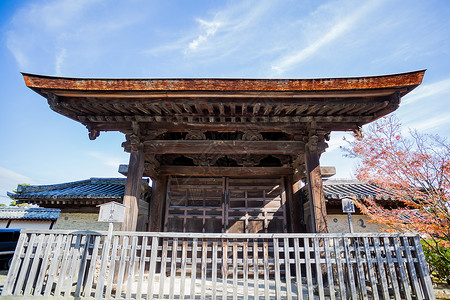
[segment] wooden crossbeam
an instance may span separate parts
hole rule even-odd
[[[230,140],[153,140],[144,142],[144,152],[147,154],[184,154],[207,153],[220,153],[224,155],[229,154],[245,154],[249,153],[256,154],[270,154],[274,155],[279,154],[287,154],[285,155],[304,153],[304,143],[300,141],[252,141]]]
[[[289,167],[232,167],[190,166],[160,166],[160,175],[168,175],[191,176],[226,176],[241,177],[264,176],[277,176],[292,175],[294,172],[293,168]]]
[[[257,122],[266,123],[276,123],[280,122],[287,123],[308,123],[312,122],[321,123],[366,123],[371,121],[375,118],[372,116],[285,116],[281,117],[277,116],[269,117],[257,117],[248,118]],[[157,116],[135,115],[108,116],[96,115],[88,115],[86,116],[79,116],[75,117],[80,121],[85,122],[85,121],[92,122],[108,122],[112,121],[117,122],[128,122],[132,121],[143,122],[179,122],[178,115],[177,117],[171,116],[162,116],[164,117]],[[189,117],[196,123],[201,123],[205,120],[210,120],[204,116],[206,115],[199,115],[196,114],[192,115],[186,115],[180,116],[183,118],[183,122],[189,122]],[[227,125],[232,122],[226,121]],[[243,118],[240,118],[240,124]]]

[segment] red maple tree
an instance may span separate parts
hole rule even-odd
[[[410,129],[408,137],[403,134],[400,122],[393,114],[379,120],[369,126],[364,132],[364,138],[349,142],[350,147],[345,149],[350,156],[361,159],[356,171],[357,179],[381,187],[380,192],[384,196],[397,199],[398,206],[392,207],[385,207],[373,199],[365,199],[356,203],[363,213],[367,215],[375,222],[385,225],[390,231],[411,232],[420,233],[428,247],[450,265],[450,193],[450,144],[444,139],[436,135],[422,134]]]

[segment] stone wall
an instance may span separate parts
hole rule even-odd
[[[103,231],[108,231],[108,223],[98,222],[98,213],[61,213],[58,219],[53,228],[53,229],[68,230],[80,230]],[[119,230],[120,226],[120,223],[114,223],[114,230]]]
[[[383,226],[379,224],[369,222],[369,218],[367,216],[359,214],[352,214],[352,220],[353,228],[355,233],[381,232]],[[328,228],[330,233],[349,233],[348,214],[328,214],[327,217],[328,224]]]

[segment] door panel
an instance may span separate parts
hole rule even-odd
[[[276,232],[286,232],[285,203],[284,187],[282,178],[228,178],[227,184],[226,213],[228,217],[225,221],[227,232],[234,233],[253,233]]]
[[[168,186],[166,204],[165,231],[188,232],[209,232],[218,233],[222,232],[241,233],[286,232],[286,202],[283,183],[283,178],[261,178],[197,177],[170,177]]]
[[[165,231],[180,232],[203,232],[222,233],[224,228],[223,219],[223,196],[224,192],[223,187],[224,178],[188,177],[170,177],[166,198],[166,206]]]

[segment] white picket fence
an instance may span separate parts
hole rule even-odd
[[[47,230],[24,230],[21,234],[1,297],[16,297],[26,298],[45,297],[86,299],[90,298],[105,299],[264,299],[435,299],[430,277],[418,236],[405,234],[226,234],[115,232],[110,240],[106,236],[106,232],[82,232]]]

